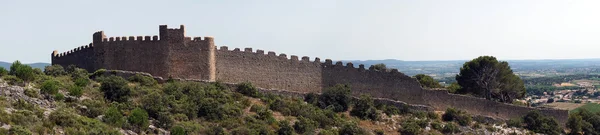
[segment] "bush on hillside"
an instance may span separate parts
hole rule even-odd
[[[148,113],[144,110],[140,108],[135,108],[137,109],[132,110],[131,114],[128,118],[128,122],[133,126],[134,130],[138,131],[139,132],[144,131],[148,128],[149,124],[149,118]]]
[[[411,119],[412,120],[406,120],[401,123],[401,127],[399,131],[401,134],[406,135],[419,135],[417,134],[421,133],[421,126],[415,121]]]
[[[452,108],[447,108],[446,112],[442,115],[442,119],[445,121],[455,121],[461,125],[462,126],[467,126],[471,124],[472,120],[471,116],[466,113],[465,111],[459,110]]]
[[[8,75],[8,69],[7,71],[4,67],[0,67],[0,77]]]
[[[179,126],[173,126],[175,127],[171,128],[170,133],[172,135],[186,135],[188,134],[183,127]]]
[[[71,72],[69,72],[71,76],[72,79],[75,80],[79,79],[80,78],[88,79],[90,74],[87,70],[80,68],[76,68]]]
[[[73,96],[78,98],[82,96],[83,92],[83,88],[79,86],[72,86],[68,88],[69,95]]]
[[[356,101],[354,107],[350,112],[351,115],[354,116],[358,117],[362,119],[366,119],[377,120],[379,116],[374,106],[374,102],[372,98],[371,97],[363,94],[357,102]]]
[[[541,114],[538,110],[535,110],[530,112],[524,116],[523,120],[525,124],[525,128],[533,131],[537,133],[552,134],[552,135],[557,134],[555,135],[560,134],[562,130],[557,121],[552,117],[545,116]]]
[[[65,98],[65,96],[61,93],[58,93],[54,94],[54,100],[59,101],[63,101]]]
[[[53,95],[57,93],[60,86],[60,83],[58,81],[54,80],[45,80],[40,87],[40,92],[45,95]]]
[[[87,78],[76,78],[74,81],[75,85],[81,87],[86,87],[89,83],[90,85],[90,80]]]
[[[77,68],[77,66],[73,64],[68,65],[65,69],[65,71],[69,74],[70,74],[74,73]]]
[[[277,130],[277,134],[280,135],[293,135],[294,129],[289,125],[289,121],[280,121],[278,125],[279,125],[279,129]]]
[[[48,117],[50,121],[57,125],[65,127],[77,126],[78,125],[78,121],[76,119],[77,116],[75,115],[76,113],[70,109],[66,108],[60,108],[60,109],[53,111]]]
[[[131,82],[135,82],[139,83],[143,86],[153,86],[158,84],[158,83],[155,79],[151,77],[138,74],[135,75],[128,78],[130,79],[127,79]]]
[[[8,134],[13,135],[32,135],[32,132],[28,129],[22,126],[16,125],[14,126],[13,126],[8,130]]]
[[[567,128],[570,129],[570,134],[575,135],[580,133],[581,131],[582,133],[583,122],[583,118],[579,115],[575,114],[577,113],[571,113],[573,114],[569,114],[569,117],[567,122],[566,125]]]
[[[506,123],[508,127],[514,127],[518,128],[522,127],[522,119],[518,118],[519,119],[509,119]]]
[[[96,100],[86,99],[82,101],[81,100],[81,105],[85,106],[85,109],[81,110],[82,115],[86,116],[90,118],[95,118],[100,115],[102,115],[105,113],[106,109],[106,103],[104,103],[104,100]]]
[[[108,124],[116,127],[120,127],[124,124],[125,120],[123,115],[121,111],[118,108],[114,107],[109,107],[104,114],[103,121]]]
[[[255,87],[249,82],[242,82],[244,83],[240,83],[237,88],[236,91],[247,96],[254,97],[258,97],[259,95],[258,89]]]
[[[339,131],[339,134],[342,135],[363,135],[368,133],[363,129],[359,127],[356,123],[350,122],[352,123],[347,123],[343,125]]]
[[[298,121],[294,124],[294,128],[297,133],[302,134],[308,132],[312,132],[317,128],[318,124],[318,123],[314,121],[304,117],[298,117]]]
[[[347,111],[351,100],[351,95],[350,97],[351,91],[350,87],[351,86],[339,84],[335,86],[324,90],[321,96],[319,96],[319,106],[323,109],[327,108],[331,108],[336,112],[342,112]]]
[[[304,98],[304,101],[308,103],[308,104],[317,105],[318,105],[319,95],[315,93],[311,93],[313,92],[306,94]]]
[[[131,88],[127,85],[128,81],[120,77],[112,75],[111,76],[98,79],[101,83],[101,87],[100,88],[104,93],[104,97],[109,100],[112,101],[120,102],[124,102],[128,101],[128,99],[131,93]]]
[[[445,125],[442,130],[443,133],[450,134],[456,133],[460,131],[458,127],[455,123],[451,122],[450,122],[446,124]]]
[[[23,80],[15,76],[11,75],[6,75],[8,76],[4,76],[3,79],[4,80],[9,84],[12,85],[21,85],[23,84]]]
[[[24,90],[24,94],[30,97],[37,98],[39,97],[39,92],[33,89],[27,88]]]
[[[47,66],[44,68],[44,72],[46,75],[55,76],[60,76],[67,75],[67,72],[65,70],[61,65],[55,64],[56,65],[51,65]]]
[[[12,66],[11,64],[9,75],[13,75],[26,82],[29,82],[34,80],[35,78],[35,73],[32,67],[28,65],[21,64],[20,61],[16,60],[18,61],[13,62]]]

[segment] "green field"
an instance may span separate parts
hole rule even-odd
[[[599,112],[600,112],[600,104],[594,103],[588,103],[584,105],[575,109],[570,111],[570,113],[578,112],[581,109],[585,109],[589,111],[594,113]]]

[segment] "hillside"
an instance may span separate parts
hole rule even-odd
[[[80,69],[67,73],[59,66],[55,66],[44,74],[37,74],[35,79],[26,84],[14,76],[6,75],[0,77],[0,127],[0,134],[30,133],[37,134],[207,134],[330,134],[445,134],[453,133],[468,134],[505,134],[512,133],[523,134],[531,132],[520,128],[508,128],[504,122],[492,121],[483,117],[471,117],[463,111],[450,109],[445,112],[429,112],[416,109],[407,105],[393,106],[377,103],[367,96],[357,98],[349,97],[350,87],[339,85],[324,91],[322,95],[311,94],[301,97],[272,94],[267,90],[255,88],[250,83],[232,84],[196,82],[168,80],[160,84],[154,79],[143,74],[135,74],[125,78],[114,76],[118,72],[99,70],[92,74]]]

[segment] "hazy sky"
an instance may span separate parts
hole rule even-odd
[[[186,25],[186,36],[214,36],[217,46],[227,45],[231,48],[241,48],[248,47],[292,55],[326,58],[337,60],[395,59],[406,60],[464,60],[483,55],[492,55],[502,59],[545,59],[600,58],[600,1],[596,0],[386,0],[255,0],[218,0],[205,1],[195,0],[170,2],[147,0],[103,0],[99,1],[77,0],[70,1],[54,0],[33,1],[25,0],[1,0],[0,5],[0,61],[49,62],[52,50],[62,52],[91,42],[93,32],[103,30],[107,36],[131,36],[158,35],[158,25],[166,23],[170,27],[177,27],[181,24]]]

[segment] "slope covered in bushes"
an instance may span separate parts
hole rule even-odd
[[[137,75],[126,78],[115,76],[103,76],[106,70],[101,70],[94,74],[87,73],[85,70],[70,66],[65,68],[56,65],[46,67],[44,71],[28,69],[18,72],[6,72],[0,75],[0,88],[10,94],[0,94],[0,134],[131,134],[135,133],[150,134],[164,134],[169,133],[174,135],[191,134],[275,134],[283,135],[296,134],[321,134],[325,135],[344,134],[425,134],[472,133],[476,134],[487,133],[522,133],[529,132],[521,128],[509,128],[502,122],[491,122],[479,117],[473,117],[460,110],[449,109],[445,112],[428,112],[410,109],[409,105],[399,106],[391,106],[375,102],[367,95],[356,98],[350,96],[351,85],[339,85],[324,90],[322,94],[311,93],[303,97],[291,97],[259,92],[251,83],[242,83],[232,87],[217,82],[213,83],[170,81],[160,84],[152,78],[144,75]],[[16,65],[15,70],[30,67]],[[524,127],[529,124],[518,123],[517,126]],[[31,75],[14,76],[18,73],[28,75],[31,71]],[[21,88],[21,91],[11,90]],[[539,118],[536,114],[534,118]]]

